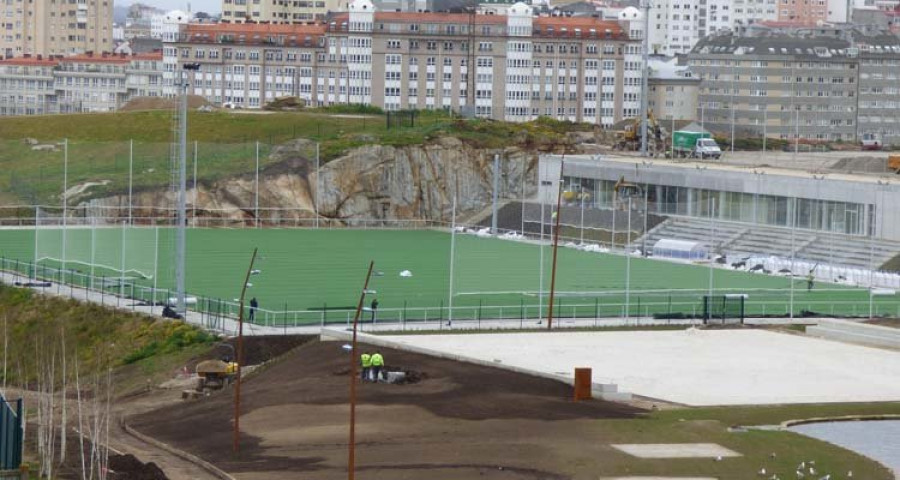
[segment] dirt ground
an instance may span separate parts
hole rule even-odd
[[[590,478],[597,465],[592,451],[609,448],[603,440],[583,433],[592,419],[633,417],[641,412],[633,407],[600,401],[572,403],[570,387],[557,382],[490,368],[381,348],[388,365],[420,373],[421,381],[404,385],[360,384],[357,414],[357,469],[365,479],[551,479]],[[242,393],[241,454],[231,454],[232,396],[231,390],[202,400],[162,409],[132,418],[131,425],[141,431],[206,459],[241,479],[302,478],[310,480],[344,478],[347,467],[349,355],[337,342],[311,342],[246,382]]]
[[[883,326],[895,328],[900,328],[900,318],[878,318],[880,319],[875,319],[864,322],[870,324]]]

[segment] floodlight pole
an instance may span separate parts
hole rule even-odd
[[[456,220],[457,197],[454,195],[452,206],[451,231],[450,259],[449,272],[448,312],[448,326],[452,326],[453,316],[454,275],[455,255]]]
[[[316,174],[315,195],[314,201],[315,219],[315,228],[319,229],[319,202],[320,180],[320,144],[318,141],[316,144],[316,158],[315,156],[316,165],[315,176]]]
[[[62,237],[62,251],[61,255],[62,265],[61,267],[64,272],[66,268],[67,258],[66,254],[67,248],[67,222],[68,200],[68,195],[67,190],[68,186],[68,139],[66,138],[64,142],[64,169],[63,194]]]
[[[128,198],[128,223],[133,226],[133,139],[131,139],[129,143],[129,175]]]
[[[348,456],[348,480],[354,480],[355,476],[355,426],[356,404],[357,364],[358,360],[357,337],[357,330],[359,318],[362,310],[374,266],[374,261],[370,261],[368,271],[355,313],[354,317],[352,335],[352,345],[350,359],[350,420],[349,433]]]
[[[554,300],[555,294],[555,285],[557,265],[557,256],[559,235],[561,212],[561,203],[563,182],[564,156],[560,163],[560,174],[559,178],[555,216],[555,229],[553,233],[554,237],[553,242],[553,250],[551,274],[551,279],[550,294],[548,308],[547,326],[548,330],[552,329]]]
[[[649,112],[648,103],[648,92],[649,62],[649,47],[650,25],[649,18],[651,6],[650,0],[644,0],[642,7],[644,16],[643,21],[644,26],[642,43],[641,47],[642,59],[641,65],[642,69],[641,86],[641,101],[640,105],[641,123],[640,122],[641,138],[640,148],[641,156],[645,157],[649,155],[648,150],[648,116]]]
[[[182,96],[179,111],[179,125],[178,152],[179,156],[178,171],[178,186],[176,206],[176,253],[175,266],[176,288],[176,309],[178,313],[186,318],[185,285],[185,271],[186,237],[185,225],[186,221],[186,185],[187,137],[188,95],[189,90],[187,71],[198,71],[201,66],[197,63],[187,63],[183,65],[182,80]]]
[[[253,271],[255,260],[257,256],[258,248],[254,248],[250,263],[242,285],[239,306],[238,320],[239,326],[238,330],[236,367],[236,377],[234,403],[233,444],[233,453],[237,454],[240,448],[239,439],[240,432],[239,428],[240,414],[241,388],[242,383],[241,372],[244,359],[243,356],[243,326],[244,304],[245,296],[248,285],[249,279]]]

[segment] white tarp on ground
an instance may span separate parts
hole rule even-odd
[[[883,401],[900,401],[900,352],[840,343],[800,336],[755,330],[692,330],[688,331],[656,331],[513,333],[401,336],[382,337],[395,341],[532,370],[573,376],[574,367],[592,367],[594,382],[617,384],[622,391],[689,405],[720,405]]]

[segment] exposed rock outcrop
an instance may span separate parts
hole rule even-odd
[[[501,154],[500,198],[521,198],[525,187],[529,196],[534,193],[538,155],[514,147],[499,151],[475,149],[454,138],[444,138],[430,144],[400,147],[373,145],[357,148],[315,170],[315,161],[307,156],[313,150],[308,140],[299,139],[277,147],[271,152],[269,166],[260,172],[259,193],[260,221],[276,223],[299,222],[315,217],[317,201],[320,221],[353,224],[369,220],[425,220],[449,223],[454,194],[457,198],[460,217],[480,211],[491,202],[493,154]],[[255,220],[256,176],[250,175],[197,185],[197,190],[189,189],[187,196],[190,211],[196,210],[197,216],[234,221],[251,221]],[[162,209],[171,209],[175,202],[174,193],[168,189],[134,193],[135,217],[159,217]],[[99,216],[101,208],[107,212],[127,205],[127,195],[90,200],[83,205],[86,215],[93,208]]]

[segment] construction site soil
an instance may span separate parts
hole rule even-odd
[[[576,403],[571,400],[571,387],[558,382],[497,369],[389,349],[380,349],[391,369],[412,371],[418,381],[401,385],[362,383],[358,386],[357,429],[357,468],[368,479],[562,479],[580,477],[595,469],[584,431],[589,419],[630,418],[642,412],[630,406],[594,400]],[[303,473],[304,480],[342,478],[346,475],[349,413],[349,353],[337,342],[309,342],[246,381],[242,390],[241,453],[232,455],[232,389],[200,400],[132,417],[131,425],[140,431],[203,458],[241,479],[301,478],[287,473]],[[602,442],[602,438],[590,438],[590,444]],[[363,352],[376,350],[362,345]]]
[[[310,335],[277,335],[261,336],[245,336],[243,340],[244,358],[244,365],[257,365],[279,357],[299,346],[316,338]],[[232,337],[216,345],[206,354],[193,359],[188,365],[192,370],[200,361],[211,359],[219,359],[225,356],[236,355],[237,345],[237,337]]]
[[[168,480],[168,478],[162,470],[154,463],[143,463],[134,456],[129,454],[123,455],[112,455],[109,459],[109,480]]]

